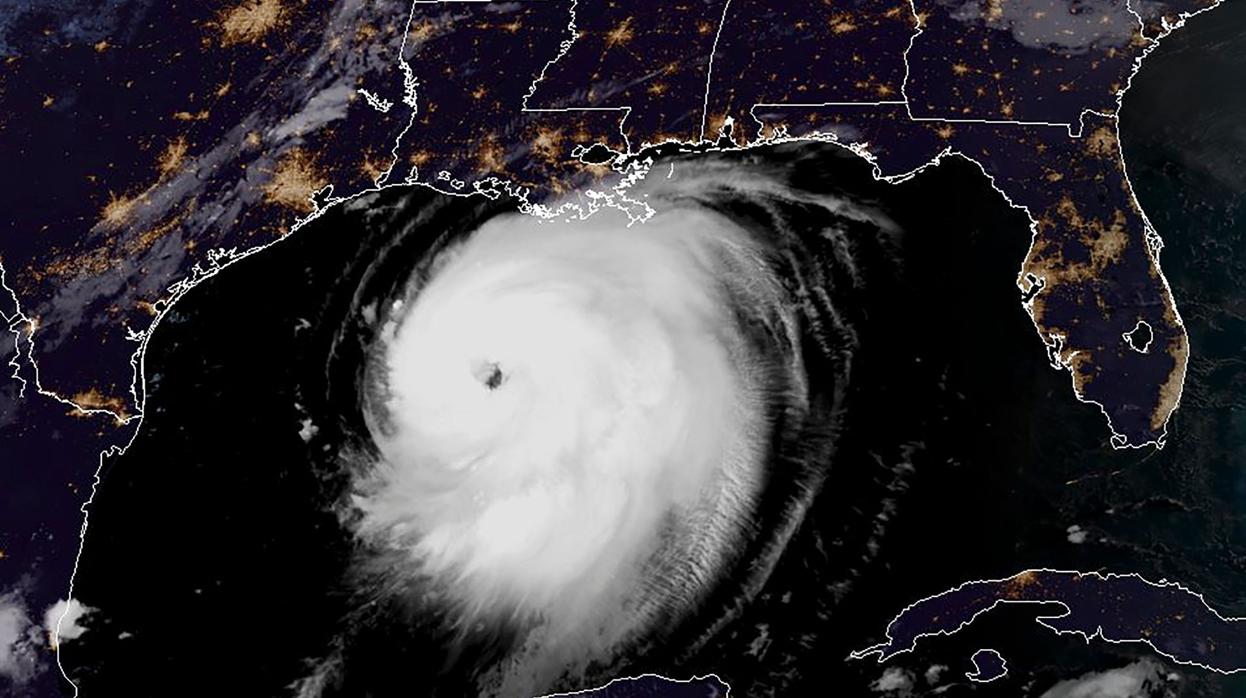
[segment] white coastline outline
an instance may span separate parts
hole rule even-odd
[[[712,678],[723,684],[727,689],[721,698],[728,698],[731,694],[731,685],[715,673],[711,673],[703,675],[694,675],[688,679],[674,679],[658,674],[648,672],[637,675],[615,678],[602,685],[575,691],[554,693],[542,695],[534,698],[579,698],[585,694],[608,690],[612,686],[618,683],[637,681],[641,679],[657,679],[676,684],[690,684]]]
[[[1122,338],[1135,352],[1146,354],[1154,340],[1154,329],[1144,320],[1139,320],[1135,326],[1130,330],[1122,334]],[[1146,327],[1151,337],[1140,347],[1136,346],[1131,335],[1143,327]]]
[[[1070,138],[1080,138],[1085,130],[1085,117],[1090,114],[1112,121],[1118,149],[1121,170],[1130,198],[1144,225],[1143,233],[1149,256],[1172,307],[1175,322],[1185,337],[1187,348],[1181,368],[1182,380],[1174,405],[1166,416],[1159,434],[1150,440],[1131,444],[1126,436],[1116,430],[1104,404],[1086,397],[1077,389],[1072,371],[1072,358],[1052,364],[1054,368],[1068,370],[1073,394],[1078,401],[1098,408],[1110,430],[1109,442],[1114,450],[1145,448],[1151,446],[1161,450],[1166,442],[1170,420],[1179,408],[1183,397],[1189,361],[1189,336],[1159,258],[1162,241],[1137,197],[1129,175],[1120,136],[1120,113],[1125,95],[1145,60],[1171,32],[1183,26],[1191,18],[1220,6],[1225,0],[1218,0],[1196,11],[1180,13],[1175,23],[1162,18],[1163,32],[1153,37],[1145,33],[1145,21],[1133,5],[1134,0],[1127,0],[1126,9],[1136,18],[1139,34],[1148,44],[1134,59],[1125,83],[1115,95],[1116,109],[1110,114],[1088,109],[1082,110],[1076,123],[1050,122],[1032,122],[985,119],[950,119],[914,116],[907,90],[911,71],[908,56],[918,38],[924,31],[916,5],[917,0],[908,0],[915,28],[903,56],[905,73],[900,92],[904,100],[875,102],[775,103],[756,104],[749,112],[754,121],[763,126],[753,111],[759,106],[783,107],[854,106],[896,106],[903,104],[910,121],[921,122],[1060,127],[1066,128]],[[991,186],[1011,208],[1023,211],[1029,222],[1031,244],[1022,260],[1017,280],[1025,278],[1025,264],[1038,237],[1037,220],[1026,206],[1015,203],[982,163],[962,151],[946,148],[921,165],[907,172],[885,176],[878,162],[865,148],[863,143],[841,143],[834,134],[826,134],[823,139],[843,145],[868,161],[874,168],[873,176],[878,182],[901,183],[940,163],[943,157],[955,155],[975,165],[987,177]],[[1059,349],[1066,337],[1053,333],[1045,333],[1034,318],[1032,299],[1022,303],[1040,340],[1048,351]],[[819,134],[807,134],[800,137],[782,138],[783,143],[818,139]],[[1046,281],[1040,278],[1035,280],[1025,292],[1034,288],[1034,284]],[[766,144],[777,142],[767,138]]]
[[[335,205],[393,186],[385,183],[399,160],[398,151],[406,134],[415,122],[418,112],[415,88],[417,84],[412,70],[403,56],[416,6],[425,0],[412,0],[396,59],[404,77],[402,101],[412,108],[407,124],[395,139],[391,152],[392,161],[387,169],[374,180],[374,186],[348,196],[331,198],[321,203],[315,200],[317,196],[332,190],[331,184],[309,197],[314,211],[292,224],[288,233],[269,242],[240,252],[235,248],[217,248],[207,251],[208,268],[197,263],[193,266],[189,277],[179,280],[168,288],[168,296],[156,302],[157,315],[143,332],[130,332],[129,338],[140,342],[130,360],[134,370],[131,390],[137,409],[137,413],[125,420],[124,425],[134,421],[134,429],[124,444],[114,444],[99,453],[97,466],[92,478],[90,493],[79,509],[83,516],[79,534],[79,543],[68,585],[67,601],[74,600],[73,591],[89,522],[89,510],[101,482],[101,475],[106,459],[123,455],[140,433],[146,400],[146,349],[153,332],[179,299],[197,285],[213,277],[232,264],[292,237],[297,230],[323,215]],[[44,390],[39,380],[37,363],[34,356],[34,323],[22,312],[20,303],[12,289],[4,285],[14,304],[16,321],[10,321],[10,328],[25,323],[28,328],[27,360],[33,369],[37,389],[39,393],[68,404],[73,404],[53,392]],[[79,696],[79,687],[69,676],[63,664],[61,652],[55,652],[56,666],[62,677],[73,689],[73,697]],[[57,620],[52,639],[52,646],[60,647],[61,628],[72,606],[67,603],[65,610]],[[106,413],[121,421],[117,415],[108,410],[96,410],[88,413]],[[20,342],[19,330],[14,330],[16,341]]]
[[[1181,659],[1157,647],[1147,638],[1112,639],[1105,636],[1103,626],[1099,625],[1092,634],[1079,630],[1061,630],[1044,621],[1066,618],[1072,614],[1072,609],[1061,600],[1027,600],[997,599],[989,606],[976,612],[953,629],[919,633],[913,636],[912,641],[908,646],[894,651],[884,658],[887,647],[895,642],[890,633],[893,625],[912,609],[927,602],[959,591],[972,584],[1004,584],[1023,574],[1075,575],[1082,577],[1094,577],[1105,582],[1115,579],[1133,578],[1155,588],[1166,590],[1176,589],[1197,599],[1210,614],[1226,624],[1246,622],[1246,617],[1225,617],[1207,602],[1204,595],[1179,582],[1162,579],[1154,583],[1138,573],[1101,573],[1097,571],[1062,570],[1051,568],[1029,568],[1008,577],[967,581],[947,590],[922,598],[908,605],[890,621],[884,634],[886,641],[849,653],[846,659],[850,661],[876,656],[878,665],[913,651],[923,638],[949,637],[958,633],[973,623],[980,617],[1006,605],[1059,606],[1064,611],[1055,615],[1035,613],[1034,622],[1058,635],[1080,635],[1088,646],[1095,638],[1114,645],[1144,645],[1157,654],[1178,665],[1195,667],[1223,675],[1230,675],[1246,671],[1246,665],[1225,670],[1193,660]]]
[[[270,242],[240,252],[235,248],[217,248],[208,251],[208,269],[196,262],[188,276],[176,282],[167,289],[169,295],[156,302],[157,315],[143,331],[129,330],[126,337],[139,343],[130,358],[133,369],[130,392],[137,412],[124,418],[106,408],[86,408],[43,387],[34,353],[37,323],[25,314],[14,290],[6,284],[4,267],[0,261],[0,286],[13,301],[12,314],[0,312],[14,338],[15,354],[7,364],[13,369],[11,376],[20,383],[19,398],[24,398],[28,381],[20,376],[22,357],[21,346],[24,325],[27,345],[24,360],[29,364],[37,392],[87,415],[109,415],[122,426],[133,424],[133,432],[124,444],[114,444],[100,452],[89,495],[79,508],[83,515],[78,548],[69,582],[68,599],[73,600],[73,584],[77,573],[89,517],[87,509],[93,503],[105,459],[124,454],[140,432],[146,399],[145,360],[147,343],[152,333],[177,300],[192,288],[237,261],[259,252],[290,237],[303,226],[317,219],[335,205],[392,187],[405,186],[423,186],[441,194],[463,196],[496,191],[493,187],[500,186],[519,201],[521,212],[546,217],[577,214],[585,218],[603,207],[616,207],[625,211],[633,223],[645,221],[653,213],[646,203],[626,197],[626,189],[646,175],[649,167],[643,163],[630,169],[622,181],[609,192],[585,190],[586,203],[566,204],[555,210],[527,201],[527,190],[495,176],[474,181],[472,192],[448,192],[428,181],[417,181],[415,167],[402,181],[390,184],[389,179],[399,160],[398,152],[418,113],[416,94],[418,79],[404,55],[415,10],[420,4],[484,3],[492,0],[412,0],[396,62],[404,76],[404,102],[413,109],[408,122],[395,139],[389,167],[374,181],[374,186],[347,196],[329,198],[321,204],[313,199],[313,212],[293,223],[287,234]],[[914,119],[905,89],[909,78],[908,52],[922,29],[914,0],[908,0],[915,22],[915,30],[904,53],[905,76],[901,86],[902,101],[831,103],[808,105],[789,104],[776,106],[878,106],[904,104],[909,117],[915,121],[1025,125],[1066,126],[1071,137],[1081,137],[1081,120],[1087,112],[1112,119],[1116,125],[1115,135],[1119,146],[1119,114],[1124,96],[1145,59],[1166,36],[1185,25],[1190,18],[1219,7],[1225,0],[1219,0],[1192,12],[1180,12],[1174,23],[1161,16],[1161,31],[1153,37],[1145,33],[1145,22],[1133,5],[1133,0],[1127,0],[1126,7],[1138,19],[1140,35],[1149,43],[1135,59],[1126,83],[1116,94],[1117,111],[1110,115],[1084,109],[1075,134],[1073,124],[982,120],[958,120],[924,117]],[[1186,336],[1187,348],[1182,381],[1174,407],[1166,417],[1161,434],[1154,440],[1138,444],[1128,444],[1124,436],[1116,432],[1102,404],[1082,397],[1074,387],[1074,395],[1079,401],[1097,405],[1112,431],[1110,442],[1114,449],[1155,447],[1162,450],[1171,417],[1179,407],[1185,388],[1184,375],[1189,363],[1188,336],[1169,283],[1160,266],[1158,255],[1163,243],[1138,201],[1128,174],[1122,147],[1120,154],[1122,174],[1131,198],[1146,227],[1144,233],[1160,280],[1171,301],[1176,322]],[[899,183],[917,175],[928,167],[937,166],[945,156],[956,155],[976,165],[1011,208],[1023,210],[1030,221],[1032,241],[1037,234],[1037,223],[1026,207],[1016,204],[995,182],[980,161],[947,147],[924,164],[906,173],[884,176],[876,160],[859,144],[843,144],[831,134],[810,134],[806,136],[759,140],[742,147],[732,146],[729,151],[768,146],[783,142],[831,142],[852,151],[872,164],[874,179],[891,183]],[[544,65],[523,99],[520,111],[542,112],[597,111],[622,111],[618,130],[631,155],[631,145],[623,131],[623,125],[632,107],[588,107],[553,109],[531,109],[527,103],[549,66],[567,53],[577,36],[574,13],[579,0],[571,0],[569,28],[573,36],[561,43],[559,53]],[[711,67],[718,39],[726,20],[731,0],[726,0],[710,58]],[[59,651],[56,655],[57,668],[78,697],[78,687],[66,674]],[[58,621],[52,642],[59,645],[60,627],[69,610],[69,604]],[[712,75],[709,71],[703,104],[707,106]],[[626,204],[643,206],[643,213],[634,216]],[[702,137],[707,113],[703,105]],[[1052,346],[1039,331],[1040,341]],[[332,190],[330,185],[317,194]]]
[[[963,673],[972,682],[983,684],[990,683],[1004,678],[1008,675],[1007,660],[1002,654],[993,648],[985,647],[977,650],[971,655],[970,660],[974,667],[973,671]],[[1000,674],[987,678],[979,678],[982,673],[981,668],[976,659],[979,655],[985,653],[992,653],[1000,662]]]
[[[908,56],[924,29],[914,0],[908,0],[914,28],[902,57],[905,68],[900,90],[903,99],[866,102],[756,103],[748,111],[756,125],[765,128],[754,112],[759,107],[797,108],[832,107],[904,106],[908,118],[915,122],[1057,127],[1065,128],[1070,138],[1081,138],[1084,132],[1086,115],[1093,115],[1110,121],[1117,144],[1121,169],[1131,203],[1143,222],[1143,237],[1148,254],[1172,309],[1175,323],[1186,341],[1186,351],[1180,368],[1182,379],[1176,398],[1157,435],[1145,441],[1130,443],[1127,436],[1117,431],[1103,403],[1086,397],[1078,388],[1072,370],[1073,354],[1061,361],[1057,354],[1067,337],[1054,333],[1044,332],[1035,319],[1032,298],[1022,304],[1043,346],[1054,359],[1052,367],[1069,371],[1070,383],[1075,399],[1098,409],[1108,427],[1110,445],[1115,450],[1165,447],[1171,417],[1180,408],[1189,361],[1189,336],[1159,258],[1162,240],[1138,200],[1129,176],[1120,137],[1120,113],[1124,96],[1145,59],[1168,34],[1184,25],[1188,19],[1218,7],[1225,0],[1218,0],[1196,11],[1179,13],[1176,23],[1162,18],[1163,31],[1154,36],[1147,35],[1145,21],[1129,0],[1125,8],[1137,20],[1138,32],[1147,45],[1134,59],[1124,85],[1115,94],[1116,108],[1111,114],[1083,108],[1075,122],[1057,122],[996,119],[962,119],[914,116],[907,90],[911,72]],[[874,180],[890,183],[904,182],[931,166],[937,166],[946,155],[955,155],[977,166],[989,180],[991,186],[1011,208],[1023,211],[1029,221],[1031,240],[1018,275],[1018,286],[1025,293],[1046,282],[1046,278],[1035,278],[1026,289],[1019,284],[1026,277],[1024,265],[1038,236],[1037,220],[1026,206],[1016,204],[982,163],[962,151],[946,148],[909,172],[884,175],[882,169],[861,143],[843,143],[832,134],[811,133],[798,137],[781,136],[756,140],[744,146],[733,146],[730,150],[742,150],[785,142],[826,141],[841,145],[867,160],[874,168]],[[575,11],[579,0],[572,0],[568,27],[571,37],[561,43],[559,53],[545,65],[531,84],[523,102],[523,112],[619,111],[623,114],[619,121],[619,132],[630,156],[635,154],[623,128],[633,106],[576,106],[560,108],[529,108],[528,103],[550,66],[565,56],[579,35],[575,22]],[[704,144],[714,58],[721,33],[728,20],[730,0],[726,0],[710,54],[702,112],[700,142]],[[643,143],[641,148],[669,144],[694,147],[696,142],[668,140],[657,143]]]
[[[125,419],[106,408],[85,408],[43,387],[34,350],[37,323],[24,313],[15,291],[8,286],[0,262],[0,286],[9,296],[13,305],[13,314],[0,313],[13,336],[17,353],[8,363],[13,370],[11,377],[20,382],[19,398],[24,397],[28,381],[21,377],[21,344],[24,325],[27,345],[24,360],[31,368],[36,391],[87,415],[109,415],[121,425],[134,425],[133,431],[123,444],[113,444],[100,452],[88,496],[79,507],[83,517],[79,533],[79,542],[68,586],[67,600],[74,600],[73,588],[82,554],[89,518],[89,510],[97,491],[106,459],[123,455],[139,435],[146,401],[145,361],[147,343],[160,322],[184,294],[234,263],[291,238],[299,229],[323,215],[335,206],[386,189],[407,186],[425,187],[439,194],[452,196],[497,195],[495,187],[500,186],[519,203],[520,212],[546,217],[571,215],[578,212],[581,217],[587,217],[603,207],[617,207],[625,211],[633,224],[645,220],[654,213],[645,203],[626,197],[625,190],[648,173],[645,165],[630,167],[621,182],[606,193],[589,189],[581,193],[590,200],[581,204],[568,204],[556,209],[528,203],[528,191],[494,176],[474,180],[472,192],[447,191],[434,185],[433,181],[417,181],[414,168],[402,181],[390,183],[390,178],[400,159],[398,152],[419,114],[417,94],[418,78],[404,55],[413,17],[418,6],[451,3],[486,3],[493,0],[412,0],[397,56],[397,63],[403,76],[403,100],[412,110],[407,124],[394,139],[389,167],[374,180],[373,186],[346,196],[330,197],[321,202],[316,197],[332,193],[333,185],[328,185],[308,198],[314,210],[293,223],[286,234],[269,242],[239,251],[236,247],[207,250],[207,267],[197,261],[192,267],[189,275],[167,288],[168,295],[154,303],[158,313],[144,331],[129,331],[127,338],[139,343],[130,360],[133,369],[130,392],[137,411]],[[79,696],[79,686],[69,677],[58,651],[55,661],[62,678],[73,688],[73,697]],[[53,646],[60,647],[60,628],[71,608],[66,603],[66,609],[58,619],[51,639]],[[643,208],[639,215],[628,209],[628,204]]]

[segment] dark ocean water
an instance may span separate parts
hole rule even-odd
[[[1120,514],[1098,516],[1107,542],[1100,547],[1123,548],[1155,565],[1155,574],[1189,583],[1226,615],[1246,616],[1246,416],[1246,218],[1246,93],[1241,87],[1246,76],[1246,4],[1229,1],[1215,10],[1194,18],[1151,55],[1125,98],[1122,114],[1122,140],[1135,192],[1165,243],[1161,262],[1190,335],[1192,356],[1181,407],[1171,421],[1169,445],[1160,453],[1119,458],[1126,471],[1110,478],[1077,503],[1085,509],[1115,509]],[[1210,680],[1220,695],[1243,695],[1246,679],[1234,677]]]
[[[707,646],[625,667],[680,676],[717,672],[743,695],[863,695],[882,670],[869,663],[843,661],[848,652],[872,643],[903,605],[971,578],[1000,577],[1037,566],[1136,572],[1186,582],[1227,613],[1246,614],[1246,412],[1246,226],[1241,219],[1246,159],[1246,3],[1231,2],[1176,33],[1148,61],[1124,104],[1123,135],[1130,173],[1145,210],[1165,241],[1162,263],[1192,338],[1193,356],[1185,394],[1164,451],[1112,451],[1098,408],[1075,401],[1066,374],[1051,370],[1013,282],[1029,241],[1024,218],[993,193],[976,167],[952,160],[900,186],[873,183],[866,164],[829,146],[809,146],[825,176],[890,212],[905,232],[894,269],[881,257],[863,261],[872,270],[846,414],[829,481],[762,593]],[[288,240],[222,272],[187,295],[155,332],[147,362],[148,408],[141,433],[127,455],[109,462],[91,517],[76,595],[100,612],[88,619],[89,633],[63,650],[66,664],[91,695],[154,695],[176,684],[180,695],[277,695],[331,645],[353,603],[345,574],[354,545],[329,508],[344,484],[299,432],[308,410],[332,410],[341,396],[330,395],[324,350],[353,272],[346,263],[397,222],[440,204],[424,191],[396,191],[370,199],[371,214],[356,207],[333,211]],[[930,664],[947,664],[958,677],[976,647],[993,646],[1009,661],[1010,677],[985,687],[959,686],[944,695],[1037,695],[1056,680],[1129,663],[1145,652],[1054,637],[1023,613],[996,614],[956,637],[927,643],[894,664],[919,676]],[[378,671],[392,671],[406,689],[439,679],[443,667],[425,662],[425,648],[393,628],[362,636]],[[1246,689],[1239,680],[1183,671],[1181,696],[1236,696]],[[470,221],[495,207],[484,201],[454,204],[457,220]],[[1069,542],[1072,525],[1088,533],[1085,543]]]
[[[1205,589],[1225,612],[1246,616],[1246,585],[1240,581],[1245,552],[1246,436],[1243,408],[1246,404],[1246,286],[1241,272],[1246,268],[1246,124],[1246,95],[1240,87],[1246,72],[1246,6],[1231,2],[1192,20],[1150,56],[1123,103],[1122,138],[1134,189],[1165,244],[1160,260],[1191,338],[1192,356],[1182,402],[1170,425],[1171,443],[1160,453],[1131,454],[1117,459],[1130,470],[1117,486],[1104,485],[1102,495],[1139,498],[1149,490],[1153,503],[1138,508],[1135,517],[1119,517],[1108,533],[1144,540],[1171,559],[1156,571]]]

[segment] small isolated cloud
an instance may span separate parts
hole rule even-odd
[[[1092,672],[1074,679],[1059,682],[1042,694],[1040,698],[1147,698],[1153,695],[1155,687],[1162,682],[1160,665],[1152,660],[1144,659],[1123,667],[1102,672]]]
[[[1087,540],[1088,533],[1078,525],[1075,524],[1070,526],[1066,529],[1067,535],[1067,539],[1070,543],[1077,544],[1082,544]]]
[[[0,595],[0,677],[15,685],[23,685],[41,672],[43,667],[40,661],[40,651],[42,644],[42,634],[39,627],[31,622],[26,608],[20,596],[15,591]],[[4,686],[4,681],[0,681],[0,686]]]
[[[54,647],[62,643],[79,638],[87,630],[78,622],[95,609],[82,604],[76,599],[60,600],[47,609],[44,616],[44,627]]]
[[[914,686],[914,676],[906,670],[896,667],[890,667],[885,669],[882,675],[870,685],[875,692],[891,695],[899,695],[903,696],[910,695]]]

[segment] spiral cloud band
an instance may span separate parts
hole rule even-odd
[[[744,232],[708,211],[675,210],[629,229],[626,218],[606,213],[569,224],[508,215],[493,219],[460,245],[447,250],[409,308],[399,308],[384,340],[385,426],[377,440],[384,459],[360,505],[365,514],[363,527],[406,545],[422,573],[442,583],[456,603],[472,617],[537,619],[546,645],[602,651],[651,615],[688,605],[731,551],[728,541],[745,521],[759,486],[764,449],[763,390],[755,369],[761,362],[741,336],[724,271],[761,267]],[[744,294],[778,297],[764,277],[754,273]]]
[[[856,259],[888,260],[894,226],[866,200],[844,193],[818,159],[778,150],[737,161],[707,156],[674,160],[666,177],[647,177],[631,190],[651,205],[655,214],[641,224],[609,208],[583,219],[557,221],[506,212],[479,201],[438,200],[395,228],[364,260],[367,270],[350,302],[352,319],[339,333],[329,367],[358,403],[360,423],[343,411],[345,440],[338,456],[351,480],[341,517],[360,542],[355,576],[358,604],[330,656],[302,685],[302,696],[317,696],[344,679],[355,693],[368,687],[365,646],[385,636],[425,648],[464,682],[444,695],[527,696],[565,690],[639,662],[657,647],[692,649],[712,640],[762,588],[827,476],[856,341],[860,290],[873,276]]]

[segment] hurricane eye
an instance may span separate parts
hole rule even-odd
[[[476,363],[472,369],[473,377],[481,384],[490,391],[494,391],[500,388],[509,378],[509,374],[503,371],[502,367],[498,362],[482,361]]]

